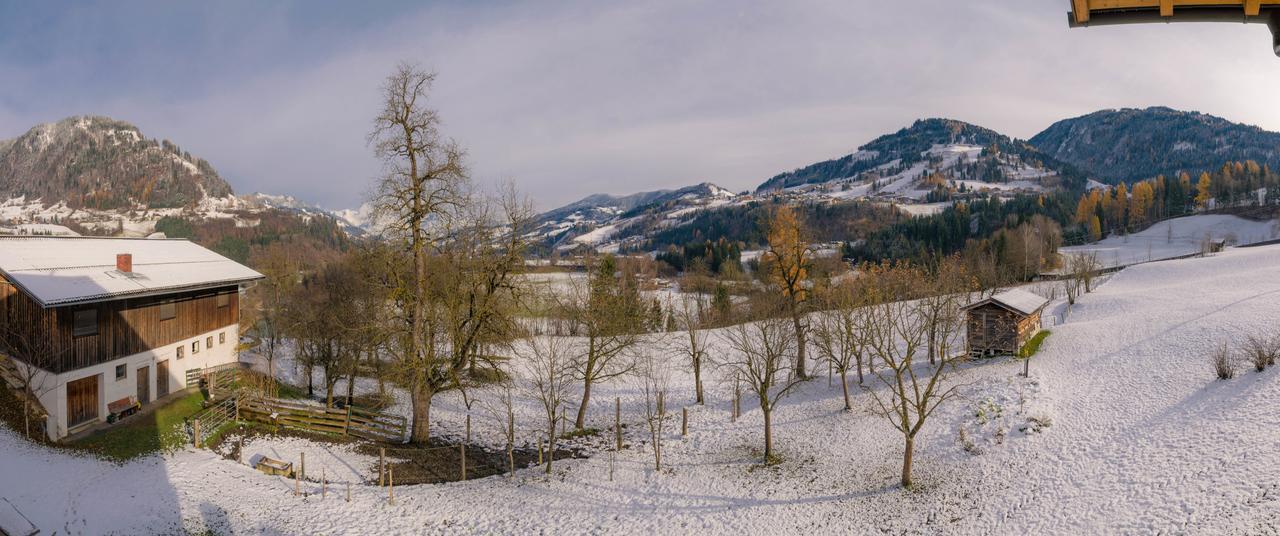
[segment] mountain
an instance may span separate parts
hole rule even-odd
[[[644,192],[623,196],[596,194],[541,214],[536,218],[534,236],[546,244],[564,250],[581,246],[608,249],[615,248],[628,237],[640,237],[657,229],[679,224],[700,210],[725,205],[739,197],[730,191],[709,182],[677,189]]]
[[[757,192],[775,191],[810,184],[819,184],[857,177],[869,172],[879,172],[888,169],[906,169],[939,156],[940,148],[973,147],[983,150],[974,154],[969,163],[980,164],[998,155],[1004,155],[1003,162],[986,162],[991,171],[981,170],[982,175],[994,182],[1024,169],[1047,170],[1082,180],[1078,171],[1022,141],[1013,139],[990,129],[951,119],[933,118],[917,120],[912,125],[894,133],[881,136],[859,147],[857,151],[842,157],[813,164],[771,177],[757,188]]]
[[[37,125],[18,138],[0,142],[0,198],[22,197],[50,204],[61,202],[74,209],[174,208],[195,205],[207,197],[218,198],[230,196],[233,191],[206,160],[193,156],[168,140],[147,139],[135,125],[101,116],[76,116],[53,123]]]
[[[1197,112],[1183,112],[1164,107],[1152,107],[1144,109],[1104,110],[1055,123],[1029,140],[1031,144],[1053,157],[1076,165],[1112,182],[1141,180],[1162,174],[1170,176],[1182,170],[1194,175],[1202,171],[1218,168],[1228,161],[1252,160],[1280,169],[1280,134]]]

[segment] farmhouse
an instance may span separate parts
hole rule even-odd
[[[186,240],[71,237],[0,237],[0,350],[0,365],[11,385],[16,377],[28,380],[44,415],[46,435],[56,440],[187,387],[188,373],[238,361],[239,290],[263,276],[251,269]]]
[[[1041,313],[1049,300],[1028,291],[1014,289],[998,293],[986,299],[975,302],[965,307],[967,344],[971,356],[1007,355],[1016,354],[1041,328]]]

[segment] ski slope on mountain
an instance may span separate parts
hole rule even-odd
[[[1032,361],[1030,379],[1019,378],[1020,364],[1001,357],[969,363],[954,376],[962,391],[930,420],[918,441],[915,491],[897,487],[902,438],[876,413],[869,394],[854,389],[854,412],[840,412],[840,389],[820,377],[783,402],[773,417],[781,464],[760,468],[761,418],[753,399],[743,397],[744,417],[730,420],[731,382],[713,371],[707,406],[693,406],[691,380],[671,346],[680,334],[665,335],[646,348],[668,359],[673,374],[668,408],[690,407],[690,435],[680,438],[678,420],[667,428],[664,471],[655,473],[640,424],[639,394],[630,381],[600,385],[588,425],[608,429],[615,397],[621,397],[629,447],[618,454],[612,480],[608,454],[561,462],[550,478],[533,469],[520,471],[514,481],[500,476],[459,483],[398,487],[394,506],[378,487],[356,484],[351,502],[317,496],[319,484],[303,484],[313,495],[294,498],[292,481],[264,475],[207,451],[189,450],[119,466],[27,445],[8,429],[0,429],[0,492],[45,531],[65,534],[198,532],[206,528],[218,533],[483,534],[684,533],[715,534],[1039,534],[1162,533],[1239,534],[1266,532],[1280,524],[1280,414],[1280,370],[1243,370],[1234,380],[1216,381],[1207,357],[1222,341],[1237,346],[1250,334],[1276,335],[1280,316],[1280,247],[1270,246],[1129,267],[1077,302]],[[446,434],[458,430],[466,410],[454,392],[438,399],[431,416]],[[537,432],[531,402],[519,409],[523,439]],[[284,455],[305,445],[269,441],[263,447]],[[962,428],[977,448],[964,449],[958,435]],[[1059,300],[1046,313],[1057,317],[1067,311]],[[496,443],[487,425],[476,433]]]

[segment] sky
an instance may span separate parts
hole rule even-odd
[[[290,195],[331,209],[354,207],[366,200],[382,167],[365,140],[380,105],[379,87],[399,61],[412,62],[438,73],[429,104],[439,111],[445,133],[466,148],[471,176],[482,186],[511,180],[543,210],[595,193],[624,194],[709,181],[733,190],[748,190],[780,172],[849,153],[877,136],[898,130],[920,117],[950,117],[1027,139],[1056,121],[1106,108],[1162,106],[1199,111],[1280,132],[1280,106],[1273,105],[1280,69],[1264,25],[1208,24],[1141,25],[1067,29],[1068,0],[975,0],[629,1],[507,2],[167,1],[35,2],[0,0],[0,139],[17,137],[36,124],[82,114],[106,115],[133,123],[149,138],[168,139],[210,162],[238,193],[259,192]]]

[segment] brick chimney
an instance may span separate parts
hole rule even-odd
[[[122,254],[117,254],[116,259],[117,271],[124,273],[132,273],[132,255],[128,253],[120,253]]]

